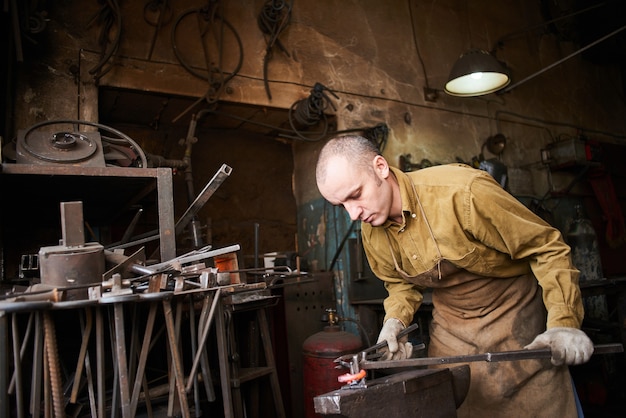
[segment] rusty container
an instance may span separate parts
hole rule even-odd
[[[337,364],[333,361],[341,355],[355,353],[361,350],[362,345],[361,340],[358,336],[342,330],[339,325],[328,325],[321,331],[308,337],[303,344],[303,376],[305,411],[305,418],[319,417],[323,416],[314,412],[314,397],[339,389],[343,384],[337,381],[339,376],[348,372],[346,369],[342,370],[334,368]]]
[[[98,243],[86,243],[80,246],[69,247],[63,245],[41,248],[38,255],[40,267],[41,283],[60,288],[71,288],[64,292],[64,300],[88,299],[88,284],[99,284],[105,271],[105,259],[103,251],[103,246]]]
[[[102,282],[102,277],[105,271],[105,259],[103,246],[97,242],[85,243],[83,208],[82,202],[76,201],[74,202],[61,202],[60,207],[61,217],[62,237],[60,245],[40,248],[38,256],[40,269],[41,283],[63,289],[64,300],[88,299],[88,287]]]

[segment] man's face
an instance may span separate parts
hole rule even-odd
[[[343,157],[337,156],[331,158],[328,162],[326,178],[322,185],[318,183],[319,191],[325,199],[334,205],[340,205],[344,207],[352,220],[358,220],[369,223],[373,226],[380,226],[386,221],[389,215],[392,203],[392,190],[388,180],[389,172],[385,162],[381,169],[378,159],[373,159],[370,169],[366,170]]]

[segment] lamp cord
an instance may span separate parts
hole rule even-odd
[[[424,78],[425,87],[430,90],[426,69],[423,58],[420,51],[416,27],[415,22],[415,17],[413,11],[413,6],[412,8],[413,0],[408,0],[413,35],[416,51],[422,70]]]

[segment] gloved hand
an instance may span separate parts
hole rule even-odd
[[[411,357],[413,346],[408,340],[408,336],[401,337],[399,341],[397,338],[397,334],[405,328],[404,324],[399,320],[395,318],[389,318],[384,323],[378,338],[377,343],[387,340],[387,346],[378,350],[383,354],[380,360],[402,360]]]
[[[532,342],[523,348],[528,349],[550,348],[552,353],[551,361],[553,365],[558,366],[563,364],[572,365],[578,365],[587,362],[593,353],[594,349],[594,345],[587,335],[582,331],[578,329],[569,327],[556,327],[548,330],[537,336]]]

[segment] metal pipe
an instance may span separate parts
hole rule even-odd
[[[214,193],[223,182],[232,172],[232,168],[224,163],[210,181],[206,185],[202,191],[198,195],[178,221],[175,226],[176,234],[179,234],[192,219]]]

